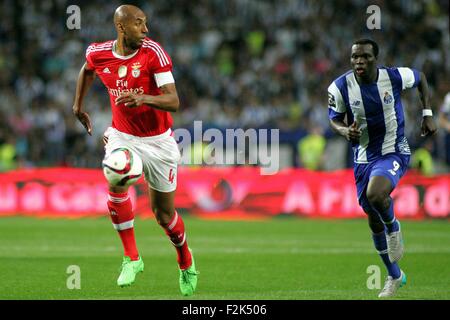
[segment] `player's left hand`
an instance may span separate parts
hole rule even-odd
[[[437,128],[435,124],[432,116],[425,116],[424,118],[423,116],[421,127],[421,135],[422,137],[431,136],[435,134],[437,130]]]
[[[127,107],[133,108],[142,105],[144,102],[143,95],[141,95],[130,93],[125,93],[120,95],[120,96],[116,98],[115,103],[116,105],[123,104]]]

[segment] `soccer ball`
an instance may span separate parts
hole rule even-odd
[[[129,149],[125,148],[116,148],[108,155],[102,160],[103,173],[110,185],[117,186],[128,186],[136,182],[141,176],[143,172],[143,164],[141,158],[133,151]]]

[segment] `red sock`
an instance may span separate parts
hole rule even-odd
[[[118,232],[122,242],[124,250],[124,255],[130,257],[131,260],[138,260],[139,256],[136,245],[134,233],[134,214],[133,214],[131,201],[129,198],[128,193],[117,193],[109,192],[108,200],[107,204],[111,215],[111,219],[114,227]]]
[[[180,267],[180,269],[184,270],[190,267],[192,263],[192,258],[188,248],[186,237],[185,229],[183,221],[180,215],[176,211],[172,219],[169,223],[167,227],[164,228],[166,233],[169,237],[172,243],[175,247],[177,252],[177,261]]]

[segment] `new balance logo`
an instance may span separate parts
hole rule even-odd
[[[109,69],[109,67],[108,69],[107,67],[103,69],[103,73],[111,73]]]
[[[356,100],[352,102],[351,105],[352,106],[356,108],[359,108],[361,103],[361,102],[362,101]]]

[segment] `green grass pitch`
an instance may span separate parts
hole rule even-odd
[[[378,290],[367,289],[368,266],[377,265],[381,267],[383,284],[386,273],[380,259],[374,250],[366,220],[314,220],[285,217],[264,221],[231,221],[201,220],[184,215],[190,247],[194,250],[197,267],[200,272],[197,292],[193,297],[185,298],[180,295],[178,285],[178,273],[175,251],[163,231],[153,219],[135,219],[135,229],[138,246],[145,263],[145,272],[138,275],[134,285],[126,288],[117,287],[116,282],[122,257],[121,243],[108,217],[73,220],[69,219],[40,219],[24,217],[5,217],[0,219],[0,299],[209,299],[213,300],[332,299],[377,299]],[[398,299],[450,299],[450,223],[446,221],[402,221],[406,252],[400,265],[408,277],[408,284],[399,290]],[[81,289],[68,289],[66,283],[69,276],[66,269],[71,265],[78,265],[81,271]]]

